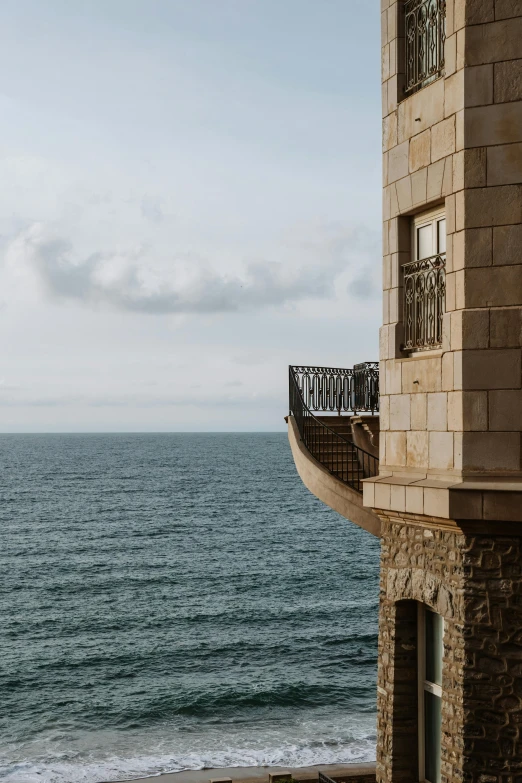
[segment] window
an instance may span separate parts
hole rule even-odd
[[[445,60],[446,14],[446,0],[405,0],[404,6],[405,26],[405,94],[409,95],[427,85],[444,74]]]
[[[443,638],[443,618],[423,605],[418,603],[418,703],[419,751],[419,779],[428,783],[440,783],[441,775],[441,717]]]
[[[445,310],[446,227],[446,222],[444,210],[439,209],[416,216],[412,224],[412,260],[403,266],[405,343],[403,348],[409,351],[426,350],[440,347],[442,343],[442,321]]]

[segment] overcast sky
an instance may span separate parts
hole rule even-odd
[[[287,409],[287,364],[304,363],[349,367],[359,361],[377,359],[380,316],[381,208],[379,3],[375,0],[4,0],[2,6],[0,172],[0,327],[1,331],[0,430],[18,432],[93,431],[282,430]]]

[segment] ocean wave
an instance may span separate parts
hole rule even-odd
[[[109,752],[103,757],[94,760],[91,754],[74,758],[63,758],[64,754],[32,761],[21,761],[16,763],[0,762],[0,780],[4,783],[97,783],[126,780],[187,770],[215,769],[231,767],[249,767],[272,766],[297,767],[374,761],[375,757],[375,737],[371,731],[366,730],[349,739],[333,738],[321,740],[311,740],[307,743],[292,741],[273,746],[226,747],[226,739],[222,739],[221,748],[211,748],[207,751],[196,750],[177,753],[146,753],[127,756]]]

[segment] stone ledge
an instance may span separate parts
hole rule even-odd
[[[480,480],[442,481],[424,477],[384,475],[364,480],[363,504],[378,513],[378,510],[417,514],[452,521],[457,525],[461,521],[470,521],[522,523],[522,480],[503,479],[495,480]]]

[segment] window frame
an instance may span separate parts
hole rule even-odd
[[[426,778],[425,737],[426,724],[425,713],[425,693],[427,692],[441,699],[442,707],[442,686],[426,680],[426,612],[430,611],[436,614],[428,605],[417,602],[417,673],[418,695],[418,747],[419,779],[420,783],[439,783],[439,781],[430,781]],[[441,619],[442,626],[441,641],[441,662],[443,658],[443,642],[445,627],[445,623],[443,615],[438,615]]]
[[[435,252],[425,258],[430,258],[434,256],[441,255],[446,256],[446,250],[439,252],[438,245],[438,224],[441,219],[446,220],[445,204],[438,207],[418,214],[413,217],[412,224],[412,239],[411,243],[412,253],[412,261],[423,260],[417,258],[418,250],[418,229],[432,224],[432,247],[436,248]],[[447,241],[447,223],[446,225],[446,243]]]

